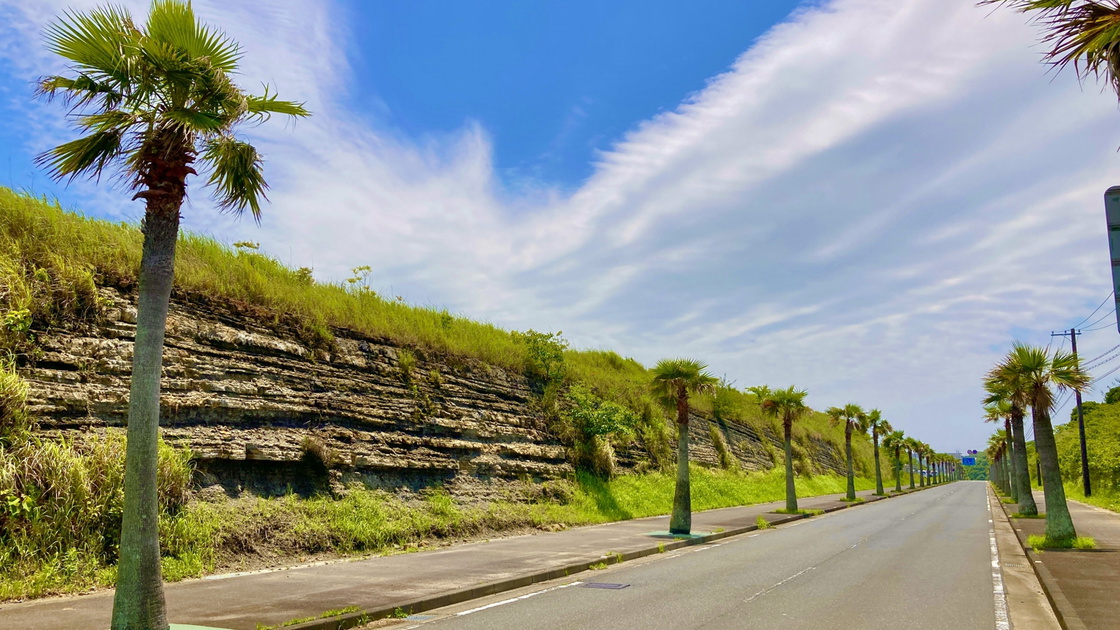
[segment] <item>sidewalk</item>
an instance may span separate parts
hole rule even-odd
[[[702,543],[753,530],[760,514],[773,525],[805,517],[769,513],[783,506],[785,501],[693,513],[693,533],[706,535],[684,540],[650,535],[668,529],[667,515],[460,545],[436,550],[229,576],[215,576],[165,585],[170,622],[241,630],[255,630],[258,624],[275,625],[299,618],[316,617],[329,610],[357,606],[374,618],[391,613],[398,607],[405,611],[420,612],[584,571],[592,564],[628,560],[693,544]],[[104,630],[110,622],[112,590],[84,596],[59,597],[17,604],[0,604],[0,627],[27,630]],[[798,499],[801,509],[820,509],[829,512],[849,507],[836,495]],[[857,493],[868,502],[884,499],[865,491]]]
[[[1038,575],[1063,628],[1069,630],[1120,628],[1120,522],[1120,514],[1068,500],[1067,504],[1079,536],[1089,536],[1096,540],[1097,548],[1093,550],[1046,550],[1040,554],[1030,550],[1026,543],[1029,535],[1044,535],[1046,519],[1012,519],[1017,535]],[[1040,513],[1045,510],[1044,495],[1036,490],[1034,494]],[[1014,506],[1006,505],[1005,509],[1009,514],[1014,511]]]

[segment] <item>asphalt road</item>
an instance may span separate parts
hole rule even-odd
[[[983,482],[961,482],[740,537],[583,574],[572,578],[428,613],[435,618],[400,622],[399,628],[478,630],[579,629],[796,629],[928,628],[963,630],[996,628],[986,489]],[[588,588],[586,582],[628,584],[621,590]]]

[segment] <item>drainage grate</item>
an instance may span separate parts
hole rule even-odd
[[[605,589],[616,590],[626,588],[631,585],[627,584],[607,583],[584,583],[579,586],[586,588]]]
[[[436,618],[436,615],[430,615],[414,614],[406,617],[405,620],[428,620]]]

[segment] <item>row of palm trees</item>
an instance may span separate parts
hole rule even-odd
[[[991,422],[1002,422],[1003,426],[989,440],[988,456],[993,465],[993,481],[1017,502],[1017,512],[1023,515],[1038,515],[1038,509],[1032,494],[1027,462],[1024,423],[1027,407],[1030,411],[1045,498],[1046,536],[1049,542],[1060,545],[1076,539],[1076,532],[1066,502],[1050,415],[1054,405],[1055,393],[1067,390],[1084,391],[1092,383],[1089,375],[1081,369],[1078,359],[1072,353],[1016,343],[1008,354],[985,376],[984,385],[987,395],[984,401],[985,419]]]
[[[895,492],[902,492],[901,471],[901,451],[907,451],[910,489],[916,489],[914,457],[918,458],[918,488],[955,479],[958,473],[955,458],[935,452],[930,446],[894,429],[877,408],[867,411],[858,405],[850,403],[842,407],[830,407],[826,411],[832,426],[844,426],[847,487],[846,501],[856,501],[851,440],[854,433],[870,434],[872,438],[875,470],[876,495],[885,495],[880,464],[880,442],[891,453],[895,483]],[[670,528],[672,534],[687,535],[691,534],[691,505],[689,463],[689,431],[690,401],[692,397],[712,392],[720,381],[708,372],[706,364],[690,359],[665,359],[653,367],[651,391],[661,404],[676,411],[678,434],[677,474]],[[792,386],[784,389],[750,388],[758,396],[762,412],[780,421],[783,429],[786,500],[785,512],[796,513],[798,509],[792,449],[792,429],[794,423],[811,410],[804,402],[807,392]]]

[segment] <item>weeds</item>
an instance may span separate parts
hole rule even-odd
[[[758,515],[756,519],[756,527],[760,530],[769,529],[774,526],[761,515]]]
[[[600,562],[592,564],[587,567],[591,570],[602,570],[607,568],[608,566],[606,562]]]
[[[1028,544],[1034,551],[1039,552],[1049,549],[1068,549],[1087,550],[1096,548],[1096,543],[1094,539],[1090,537],[1078,537],[1074,539],[1057,540],[1053,540],[1041,535],[1030,535],[1028,538]]]

